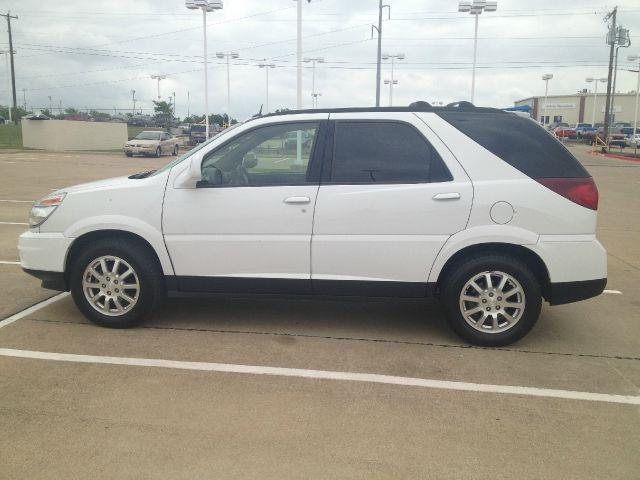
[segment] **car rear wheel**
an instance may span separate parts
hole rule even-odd
[[[128,157],[132,157],[133,155],[132,153],[128,152],[127,152],[124,154]]]
[[[156,151],[155,152],[155,157],[157,158],[161,157],[162,153],[161,147],[157,147]]]
[[[73,263],[70,276],[71,292],[75,303],[88,320],[101,326],[113,328],[124,328],[137,325],[150,316],[162,300],[164,293],[162,272],[155,257],[145,248],[136,242],[123,239],[106,239],[91,243],[77,255]]]
[[[519,340],[533,328],[540,314],[542,298],[539,284],[535,276],[528,266],[516,258],[498,255],[484,255],[458,264],[450,271],[442,286],[442,296],[449,323],[453,330],[470,343],[485,346],[504,346]]]
[[[176,156],[178,155],[179,150],[179,146],[176,144],[173,149],[173,155]]]

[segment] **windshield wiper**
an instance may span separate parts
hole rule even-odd
[[[155,172],[157,170],[152,170],[144,172],[134,174],[129,176],[128,178],[131,179],[141,179],[146,178]]]

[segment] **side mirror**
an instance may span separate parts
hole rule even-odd
[[[202,155],[196,152],[187,163],[185,167],[176,177],[174,184],[174,188],[196,188],[198,183],[202,180],[202,170],[201,172]]]
[[[202,179],[196,183],[196,188],[216,186],[224,184],[223,178],[224,179],[222,171],[218,168],[212,165],[209,165],[202,169]]]

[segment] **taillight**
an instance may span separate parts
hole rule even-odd
[[[536,181],[558,194],[580,205],[593,210],[597,210],[598,206],[598,191],[595,183],[592,177],[586,178],[546,178],[536,179]]]

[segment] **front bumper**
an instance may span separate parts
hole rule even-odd
[[[143,154],[147,155],[155,153],[156,147],[126,147],[123,149],[125,153],[132,154]]]
[[[44,288],[59,291],[69,291],[69,286],[67,280],[63,272],[55,272],[38,270],[34,270],[23,268],[24,272],[41,280],[41,286]]]
[[[60,289],[61,284],[60,280],[64,275],[66,256],[73,239],[65,237],[62,233],[40,233],[30,230],[19,236],[18,248],[21,266],[26,272],[43,280],[43,287],[48,288]]]

